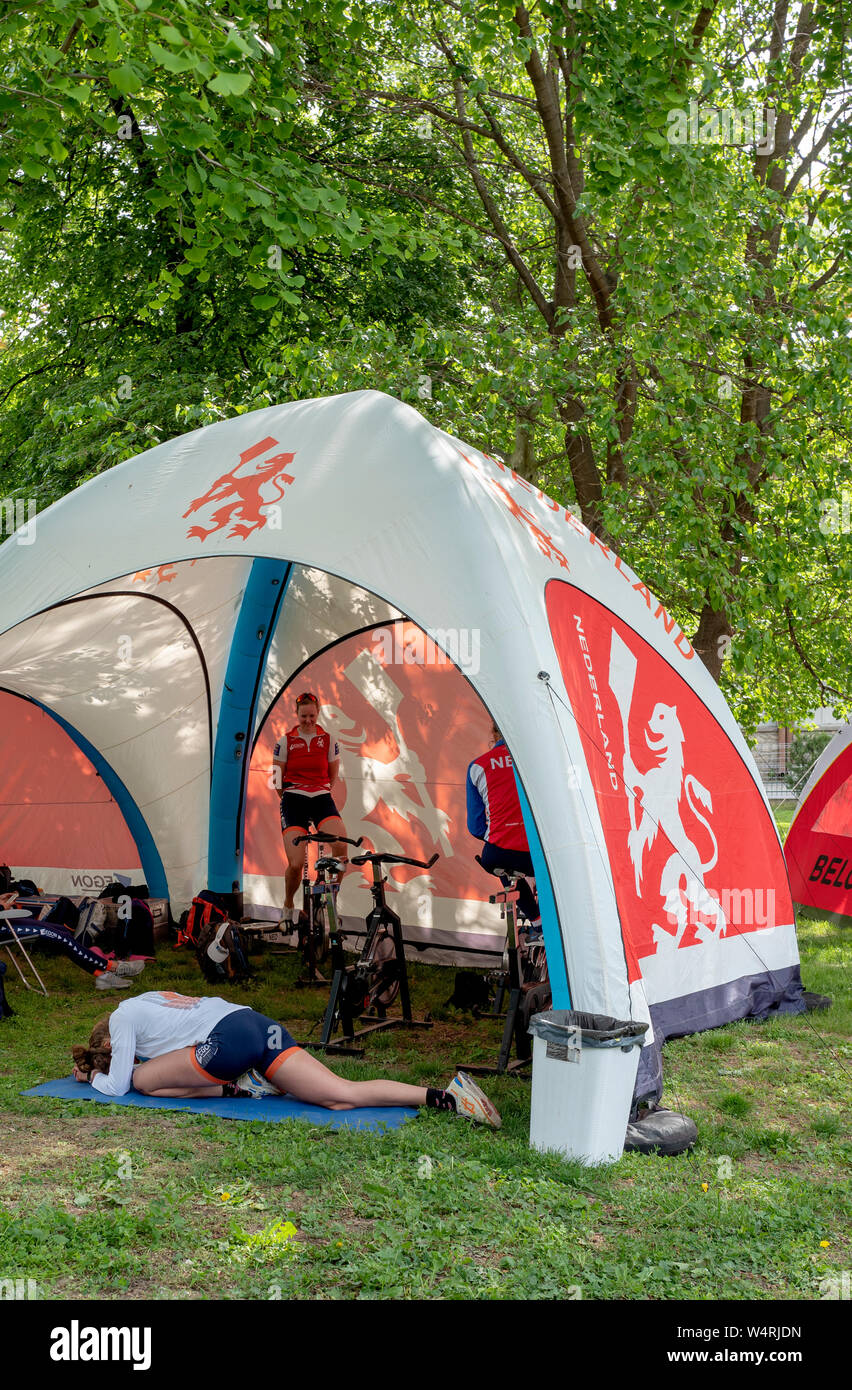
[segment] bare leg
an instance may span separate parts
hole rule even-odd
[[[212,1098],[222,1096],[222,1085],[206,1077],[205,1073],[198,1067],[194,1059],[194,1047],[186,1047],[142,1063],[134,1069],[133,1084],[136,1090],[149,1095],[158,1096]]]
[[[163,1088],[144,1092],[146,1094],[158,1097],[191,1098],[221,1098],[223,1093],[222,1085],[213,1087],[179,1088]]]
[[[334,857],[342,861],[343,867],[340,873],[333,878],[339,888],[348,867],[347,845],[342,840],[335,842],[328,847],[328,852]],[[317,830],[329,834],[346,835],[346,829],[343,820],[339,817],[328,817],[317,826]]]
[[[293,843],[296,837],[305,832],[297,826],[284,832],[284,847],[287,858],[287,866],[285,870],[285,908],[293,909],[295,896],[302,878],[304,862],[304,846],[297,846]]]
[[[426,1088],[388,1080],[379,1080],[356,1082],[339,1077],[317,1058],[302,1049],[287,1056],[268,1079],[281,1093],[288,1093],[303,1101],[336,1110],[342,1110],[366,1106],[423,1106],[426,1102]]]

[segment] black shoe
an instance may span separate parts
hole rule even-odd
[[[833,1001],[830,997],[817,994],[813,992],[805,991],[803,995],[805,1003],[805,1011],[809,1012],[829,1009],[832,1005]]]
[[[635,1121],[628,1124],[624,1148],[626,1152],[656,1153],[667,1156],[674,1156],[692,1148],[697,1140],[697,1127],[689,1117],[666,1109],[654,1108]]]

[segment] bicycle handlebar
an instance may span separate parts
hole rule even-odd
[[[392,854],[368,853],[352,858],[350,862],[356,865],[361,865],[366,863],[393,864],[409,865],[426,869],[431,868],[441,856],[436,852],[429,861],[419,861],[415,859]]]
[[[326,833],[328,832],[318,832],[313,834],[307,833],[303,835],[296,837],[293,843],[298,845],[304,842],[309,842],[321,844],[345,843],[358,848],[363,842],[363,837],[353,840],[341,835]]]

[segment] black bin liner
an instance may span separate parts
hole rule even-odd
[[[536,1014],[530,1021],[529,1032],[548,1042],[564,1045],[576,1035],[574,1030],[581,1029],[581,1045],[585,1047],[620,1047],[626,1050],[635,1045],[640,1045],[650,1025],[644,1022],[618,1020],[612,1017],[571,1010],[549,1010]]]

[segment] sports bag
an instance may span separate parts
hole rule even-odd
[[[177,931],[176,947],[185,945],[197,950],[201,933],[213,922],[219,924],[227,919],[227,913],[214,902],[214,895],[205,890],[193,899],[190,908],[181,916]]]
[[[474,1016],[478,1017],[480,1013],[488,1009],[491,1002],[491,988],[486,976],[467,971],[459,971],[455,973],[454,992],[446,1002],[446,1006],[451,1006],[461,1010],[473,1012]]]
[[[153,915],[148,903],[134,897],[131,901],[131,907],[129,915],[119,912],[116,933],[115,953],[120,958],[131,956],[154,956],[154,930]]]
[[[150,895],[146,883],[125,885],[118,882],[110,882],[99,895],[99,899],[116,901],[123,896],[128,896],[132,899],[147,899]]]

